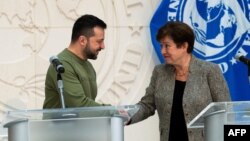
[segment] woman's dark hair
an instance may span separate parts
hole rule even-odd
[[[182,22],[176,21],[169,21],[159,29],[156,37],[158,42],[167,36],[171,38],[177,45],[177,47],[181,47],[179,46],[186,42],[188,43],[188,47],[187,52],[190,53],[193,51],[194,42],[195,38],[195,35],[191,27],[187,24]]]

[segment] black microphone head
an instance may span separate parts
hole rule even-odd
[[[65,70],[62,64],[59,60],[57,56],[51,56],[50,59],[49,58],[51,65],[52,63],[58,73],[64,73]]]
[[[237,56],[233,57],[237,60],[240,60],[238,59],[242,56],[238,54],[235,55]]]
[[[51,64],[55,59],[59,59],[58,58],[57,56],[51,56],[49,60]]]
[[[249,66],[250,66],[250,61],[247,57],[246,59],[246,56],[239,54],[238,53],[235,57],[238,61],[242,62]]]
[[[58,65],[56,69],[57,69],[57,72],[62,73],[66,72],[65,71],[64,67],[62,65]]]

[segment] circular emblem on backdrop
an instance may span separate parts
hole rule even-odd
[[[248,6],[246,2],[242,1],[237,1],[229,2],[220,0],[210,1],[202,0],[190,1],[185,1],[183,0],[170,2],[166,1],[161,3],[164,5],[158,9],[159,15],[154,15],[160,17],[160,13],[165,12],[167,16],[166,17],[165,21],[157,20],[163,24],[168,21],[175,20],[182,21],[190,25],[193,29],[196,35],[196,41],[194,47],[194,53],[197,57],[220,64],[220,62],[224,62],[228,63],[235,60],[229,60],[238,52],[240,48],[248,39],[248,28],[249,23],[246,15],[248,15]],[[158,21],[153,18],[154,25]],[[169,6],[167,8],[163,6]],[[247,26],[241,26],[245,24]],[[228,70],[224,70],[225,73]],[[163,17],[166,15],[162,15]],[[154,26],[151,27],[154,28]]]
[[[240,37],[236,37],[237,26],[238,20],[234,12],[231,7],[220,1],[218,1],[212,4],[208,2],[202,1],[196,1],[196,6],[197,10],[192,10],[190,17],[190,24],[192,25],[196,35],[196,39],[195,52],[202,58],[213,61],[217,59],[223,55],[225,56],[229,53],[234,50],[239,43],[240,40],[244,34],[243,32]],[[201,26],[201,24],[205,23],[205,26]],[[200,18],[197,18],[198,14]]]
[[[0,58],[1,68],[0,84],[2,93],[6,93],[9,95],[0,99],[2,113],[7,110],[32,108],[30,109],[41,108],[44,100],[44,84],[46,72],[49,62],[50,54],[55,55],[65,48],[69,44],[72,26],[74,21],[83,14],[93,14],[104,20],[108,26],[106,33],[105,40],[106,48],[98,54],[98,60],[91,60],[97,72],[98,92],[97,102],[110,103],[114,105],[125,104],[129,104],[137,95],[135,94],[139,89],[143,82],[146,71],[148,68],[148,61],[143,60],[143,55],[147,45],[141,44],[145,42],[141,33],[144,29],[143,25],[149,23],[141,23],[145,17],[141,17],[141,14],[148,9],[144,9],[143,5],[152,6],[152,12],[157,3],[153,1],[144,4],[144,1],[124,1],[102,0],[86,1],[82,0],[76,1],[69,1],[61,0],[45,2],[43,1],[32,1],[28,0],[21,3],[17,2],[1,1],[0,5],[8,5],[6,9],[0,9],[0,16],[1,26],[9,28],[0,33],[6,37],[1,42],[5,47]],[[150,19],[150,15],[145,15],[146,18]],[[117,7],[123,7],[122,10],[118,10]],[[152,56],[146,56],[150,60]],[[140,8],[141,12],[135,11]],[[146,66],[141,64],[146,62]],[[15,42],[12,41],[15,36]],[[23,68],[18,70],[16,68]]]
[[[44,83],[41,81],[44,80],[44,75],[41,75],[35,68],[34,62],[40,63],[38,62],[36,57],[42,49],[46,42],[48,38],[49,33],[48,29],[49,23],[49,14],[46,3],[43,1],[35,1],[25,0],[21,1],[10,0],[6,1],[0,1],[0,5],[3,7],[0,10],[0,16],[1,30],[0,34],[2,38],[0,40],[2,45],[0,59],[1,68],[0,81],[1,92],[2,94],[0,100],[0,111],[4,112],[3,111],[11,109],[18,108],[35,107],[35,97],[39,98],[42,97],[44,90],[37,86]],[[36,71],[39,74],[35,74]],[[43,19],[42,21],[38,19]]]
[[[1,111],[16,109],[37,108],[41,109],[44,98],[44,84],[47,68],[49,64],[48,60],[51,54],[55,55],[68,46],[70,42],[71,29],[75,20],[82,15],[90,13],[93,14],[107,22],[107,24],[113,23],[116,26],[116,15],[110,19],[109,6],[113,6],[110,0],[107,7],[107,1],[95,0],[91,2],[87,2],[82,0],[78,1],[67,1],[63,0],[49,1],[54,4],[48,4],[44,1],[33,1],[27,0],[19,3],[14,0],[9,1],[1,1],[0,4],[6,6],[6,8],[0,9],[0,16],[1,26],[8,27],[0,33],[5,37],[0,41],[5,47],[2,52],[0,59],[2,69],[1,70],[0,84],[2,93],[8,93],[8,97],[2,97],[0,101],[1,107]],[[112,72],[113,56],[109,53],[114,51],[112,46],[118,46],[117,42],[113,42],[116,38],[115,30],[108,30],[106,38],[111,40],[106,41],[110,43],[111,47],[106,49],[99,55],[99,59],[93,63],[96,69],[99,79],[101,79],[99,86],[102,86],[102,81]],[[92,7],[99,9],[98,11],[92,9]],[[22,68],[18,72],[16,68]],[[57,22],[62,20],[65,22]],[[38,66],[41,68],[36,68]]]
[[[213,62],[219,64],[222,71],[225,75],[230,85],[230,81],[227,77],[227,75],[230,71],[230,69],[233,70],[234,65],[237,64],[235,57],[237,53],[238,54],[247,55],[247,50],[244,46],[248,46],[249,32],[249,22],[246,15],[248,15],[249,11],[245,11],[248,9],[247,3],[244,3],[244,1],[234,1],[230,2],[219,0],[213,1],[203,1],[197,0],[193,2],[190,1],[182,5],[180,12],[183,16],[178,18],[189,24],[193,28],[196,35],[196,40],[194,48],[194,55],[205,60]],[[247,26],[241,26],[245,24]]]
[[[203,31],[201,28],[202,32],[210,31],[212,31],[211,34],[208,34],[205,36],[206,40],[205,44],[209,44],[209,45],[214,47],[216,48],[220,48],[228,45],[233,39],[236,31],[237,25],[236,26],[237,20],[237,19],[234,12],[233,12],[231,8],[220,2],[215,5],[211,7],[209,7],[208,3],[203,1],[197,1],[196,7],[197,7],[198,14],[201,16],[202,20],[206,21],[207,25],[206,24],[207,28],[206,31]],[[198,36],[198,38],[197,41],[202,44],[204,44],[201,40],[198,40],[198,39],[203,38],[203,34],[199,34],[199,32],[196,32]],[[197,21],[196,23],[192,23],[192,24],[196,30],[199,30],[199,23]],[[229,35],[230,34],[233,36],[226,36],[224,35]],[[191,19],[195,18],[191,16]]]

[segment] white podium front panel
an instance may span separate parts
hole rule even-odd
[[[29,139],[27,140],[34,141],[85,141],[83,140],[90,141],[111,141],[111,118],[107,117],[100,117],[102,118],[77,119],[73,119],[53,120],[48,120],[34,121],[28,122],[28,129]]]

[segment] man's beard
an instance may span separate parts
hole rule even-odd
[[[89,44],[87,44],[87,45],[84,51],[85,51],[86,57],[89,59],[93,59],[93,60],[97,59],[97,54],[91,51],[90,48]]]

